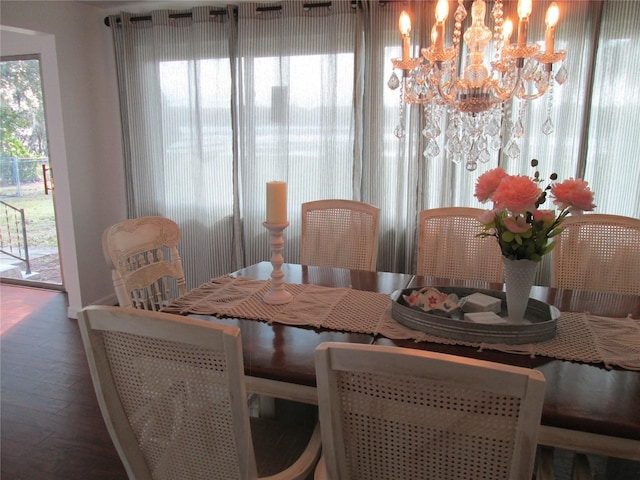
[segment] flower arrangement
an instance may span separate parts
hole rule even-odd
[[[580,179],[571,178],[560,183],[554,182],[558,179],[555,173],[550,176],[551,182],[544,189],[540,187],[541,179],[537,169],[533,178],[517,175],[509,175],[499,166],[485,173],[478,178],[475,189],[475,197],[482,203],[493,201],[493,209],[485,211],[478,219],[483,225],[483,231],[476,236],[483,237],[493,236],[497,239],[504,257],[513,260],[527,259],[539,263],[543,256],[551,251],[556,243],[549,240],[563,232],[562,223],[569,214],[580,215],[585,211],[591,211],[596,207],[593,203],[594,194],[588,187],[588,183]],[[550,192],[553,202],[560,209],[556,216],[556,210],[542,210],[538,208],[547,200],[547,192]],[[538,161],[534,159],[530,163],[534,168],[538,166]]]

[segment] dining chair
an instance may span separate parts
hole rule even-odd
[[[565,220],[563,233],[557,237],[552,259],[551,287],[606,292],[612,292],[635,295],[640,295],[640,219],[617,215],[601,214],[584,214],[569,217]]]
[[[380,345],[362,345],[328,342],[318,346],[315,351],[317,386],[323,452],[315,473],[315,479],[379,479],[383,478],[452,480],[485,478],[519,480],[531,478],[536,457],[536,447],[546,384],[543,374],[534,370],[427,351]]]
[[[475,235],[482,231],[478,218],[484,211],[483,209],[462,207],[448,207],[423,210],[419,212],[418,229],[418,250],[416,275],[468,280],[477,280],[498,283],[503,283],[503,260],[499,245],[493,237],[480,238]]]
[[[264,419],[274,431],[270,441],[278,445],[253,445],[251,421],[261,421],[249,417],[240,333],[237,327],[159,312],[112,306],[90,306],[80,311],[78,321],[94,387],[105,424],[130,479],[143,480],[255,479],[268,478],[272,480],[303,479],[312,473],[320,455],[321,439],[318,424],[311,424],[307,442],[301,445],[297,427],[278,430],[273,419]],[[258,465],[263,454],[279,456],[287,467],[267,477],[258,477]]]
[[[158,311],[176,297],[186,294],[186,284],[181,260],[177,247],[181,237],[180,228],[175,222],[167,218],[156,216],[148,216],[134,219],[129,219],[111,226],[104,231],[102,242],[105,258],[111,269],[114,287],[120,307],[130,307]]]
[[[379,219],[379,208],[366,203],[350,200],[330,199],[302,203],[301,263],[305,265],[326,266],[362,270],[375,271],[377,262]]]

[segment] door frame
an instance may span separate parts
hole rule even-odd
[[[56,192],[53,198],[58,238],[58,247],[60,254],[60,265],[64,289],[67,293],[69,305],[81,305],[80,284],[73,224],[67,158],[64,132],[60,84],[54,35],[4,25],[0,25],[0,55],[8,57],[35,54],[40,55],[41,80],[45,106],[44,110],[48,141],[50,165],[54,168],[56,179]]]
[[[54,222],[56,226],[56,248],[58,256],[58,272],[61,278],[61,283],[55,283],[26,278],[17,278],[0,276],[0,283],[14,284],[15,285],[36,287],[46,289],[64,291],[64,279],[62,276],[62,270],[60,260],[60,252],[58,236],[57,217],[55,209],[53,188],[50,189],[51,194],[50,199],[53,212]],[[46,117],[45,113],[46,107],[44,104],[44,97],[42,81],[42,61],[39,54],[28,54],[15,56],[0,55],[0,62],[38,61],[40,88],[43,99],[43,116]],[[49,156],[48,147],[48,139],[46,119],[45,117],[45,134],[47,137],[47,147],[46,156],[50,178],[49,183],[52,179],[52,169]],[[45,176],[40,183],[42,189],[44,189],[45,195],[49,195],[47,188],[47,177]],[[29,243],[29,235],[26,235],[25,251],[30,250],[32,246]],[[42,173],[46,171],[43,163]],[[33,260],[34,256],[29,258]]]

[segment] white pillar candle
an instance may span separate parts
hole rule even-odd
[[[267,210],[266,223],[275,224],[282,224],[287,223],[287,186],[286,182],[278,181],[267,182],[267,192],[266,196],[267,200]]]

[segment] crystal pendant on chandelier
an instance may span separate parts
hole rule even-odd
[[[439,0],[436,7],[430,46],[421,49],[421,57],[410,58],[410,43],[411,21],[406,11],[401,14],[400,27],[403,41],[402,58],[392,59],[394,71],[388,82],[389,89],[400,89],[401,121],[394,134],[404,133],[404,104],[421,104],[424,108],[424,126],[422,132],[425,138],[424,157],[433,159],[441,154],[442,129],[441,122],[444,116],[444,152],[454,163],[464,162],[466,170],[474,171],[479,163],[487,163],[501,152],[511,158],[518,158],[521,152],[518,142],[526,133],[522,121],[528,103],[549,93],[547,115],[542,131],[552,133],[554,128],[551,113],[554,83],[562,85],[568,77],[564,62],[566,50],[555,51],[555,29],[559,16],[558,6],[553,2],[547,11],[544,51],[538,45],[527,43],[528,26],[532,0],[519,0],[517,41],[511,42],[512,23],[503,17],[503,0],[496,0],[491,11],[494,27],[493,31],[485,25],[486,5],[485,0],[474,0],[471,9],[471,23],[463,34],[462,27],[467,15],[463,0],[457,0],[452,45],[445,47],[445,25],[449,12],[448,0]],[[485,51],[491,42],[495,53],[489,63],[485,57]],[[465,43],[466,63],[459,60],[462,53],[461,39]],[[509,119],[506,112],[514,112],[515,118]],[[509,108],[504,106],[511,101],[516,103]],[[555,63],[561,64],[554,75]],[[396,74],[395,69],[402,70],[401,77]],[[465,67],[458,73],[458,64]]]
[[[551,118],[549,117],[548,116],[542,126],[542,132],[546,135],[550,135],[554,130],[554,125]]]
[[[557,84],[562,85],[568,80],[568,72],[564,64],[563,64],[555,76],[555,80]]]
[[[396,90],[400,85],[400,81],[395,71],[393,71],[391,76],[388,81],[387,86],[392,90]]]

